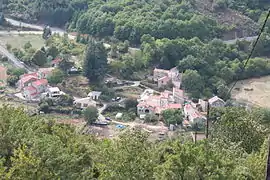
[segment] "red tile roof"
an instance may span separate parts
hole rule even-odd
[[[50,63],[53,64],[58,64],[63,60],[61,58],[57,58],[55,59]]]
[[[47,79],[41,79],[39,80],[38,80],[32,83],[32,85],[36,87],[42,85],[47,85],[48,83]]]
[[[30,95],[33,95],[37,94],[37,89],[35,87],[31,86],[28,86],[24,88],[24,91],[29,91],[30,93]]]
[[[31,80],[38,80],[38,77],[31,75],[27,75],[23,76],[20,80],[22,84],[23,82],[23,84]]]

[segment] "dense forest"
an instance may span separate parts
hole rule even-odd
[[[214,0],[204,0],[203,2],[195,0],[180,0],[176,1],[170,0],[165,1],[157,0],[130,0],[118,1],[110,0],[106,1],[100,0],[89,1],[85,0],[63,0],[59,1],[25,0],[20,1],[10,0],[4,0],[3,5],[5,12],[24,19],[28,19],[46,22],[52,25],[64,26],[95,36],[102,37],[114,35],[118,39],[123,40],[128,40],[134,44],[139,44],[141,37],[145,34],[149,34],[155,38],[167,38],[172,39],[180,37],[189,39],[195,37],[197,37],[203,40],[211,39],[215,37],[222,37],[223,33],[232,30],[237,29],[244,24],[244,30],[249,28],[255,24],[259,20],[262,13],[269,7],[270,3],[263,0],[259,1],[249,0],[242,1]],[[235,10],[239,13],[245,14],[241,16],[235,16],[236,13],[232,11],[227,12],[229,8]],[[229,13],[229,17],[218,18],[224,12]],[[222,22],[227,19],[231,19],[229,25]],[[243,18],[246,15],[253,19]],[[250,31],[257,31],[254,28]],[[235,22],[235,20],[240,22],[240,24]]]
[[[269,133],[269,111],[258,109],[249,112],[240,108],[230,108],[218,109],[210,113],[214,123],[212,127],[210,139],[195,143],[191,141],[185,136],[180,134],[177,138],[159,142],[154,142],[148,141],[148,135],[140,130],[136,129],[125,132],[117,138],[113,140],[107,139],[98,139],[94,137],[76,132],[74,128],[67,125],[62,125],[50,120],[38,116],[34,117],[30,117],[24,113],[22,109],[17,109],[9,107],[0,108],[0,125],[1,129],[0,144],[0,179],[7,179],[117,179],[121,180],[132,179],[158,179],[162,180],[197,179],[249,179],[253,180],[264,179],[266,162],[267,147],[266,134]],[[218,122],[214,121],[219,117]]]

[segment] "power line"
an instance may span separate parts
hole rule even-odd
[[[254,44],[253,45],[252,49],[245,63],[244,64],[243,68],[241,70],[240,74],[243,73],[246,67],[248,62],[251,58],[253,54],[259,40],[266,26],[266,24],[270,15],[270,10],[269,8],[268,13],[264,21],[263,25],[260,30],[259,34]],[[209,113],[210,109],[209,100],[207,100],[207,114],[206,127],[207,125],[206,130],[206,138],[208,138],[209,134]],[[232,86],[229,90],[225,97],[228,97],[230,94],[232,90],[235,86],[239,80],[239,79],[235,81]],[[270,149],[270,146],[269,147]],[[270,160],[269,161],[270,163]],[[270,170],[269,171],[270,173]]]
[[[254,44],[253,45],[251,52],[248,57],[248,58],[245,63],[242,69],[241,68],[242,72],[241,70],[240,74],[243,73],[246,67],[248,62],[251,58],[258,42],[266,26],[267,21],[270,15],[270,9],[269,9],[263,25],[261,29],[260,30],[259,34]],[[240,79],[236,80],[232,86],[229,90],[226,96],[227,97],[229,96],[232,90],[235,86],[239,80]]]

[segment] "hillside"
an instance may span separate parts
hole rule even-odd
[[[70,29],[76,29],[83,33],[87,33],[94,36],[104,37],[113,35],[120,40],[128,40],[134,44],[138,44],[143,34],[149,34],[156,38],[166,38],[173,39],[180,37],[189,39],[194,37],[198,37],[202,40],[224,37],[226,39],[232,39],[236,35],[240,37],[256,34],[258,27],[257,21],[270,2],[260,1],[250,7],[252,0],[246,0],[241,3],[234,1],[227,2],[226,0],[181,0],[177,1],[169,0],[165,1],[157,0],[146,0],[142,1],[136,0],[131,0],[117,1],[109,0],[105,2],[101,0],[90,1],[84,0],[40,1],[42,0],[4,0],[3,5],[6,14],[25,20],[38,21],[54,25],[63,26],[67,23]],[[253,14],[246,12],[257,12]]]

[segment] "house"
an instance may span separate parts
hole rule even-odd
[[[171,82],[176,88],[180,88],[181,84],[181,75],[178,70],[177,67],[175,67],[169,70],[159,69],[155,68],[153,72],[153,78],[154,82],[157,82],[159,88],[160,87],[167,85]]]
[[[8,75],[7,77],[7,70],[4,66],[0,66],[0,87],[2,87],[6,85],[7,79]]]
[[[137,106],[137,113],[140,117],[144,117],[142,116],[148,114],[154,114],[159,115],[163,112],[162,111],[169,109],[181,109],[182,107],[182,105],[178,103],[175,103],[174,96],[173,98],[173,93],[169,91],[165,91],[158,95],[150,92],[152,92],[153,91],[146,90],[140,97],[140,99],[138,99],[139,104]]]
[[[40,79],[47,78],[52,74],[52,71],[56,68],[52,67],[50,68],[40,68],[37,73],[38,74],[38,78]]]
[[[60,92],[60,89],[57,87],[51,87],[49,88],[48,88],[47,92],[47,96],[50,98],[57,98],[64,94],[61,90]]]
[[[224,100],[223,100],[217,96],[215,96],[210,99],[208,101],[211,107],[224,107],[225,105],[225,104]]]
[[[32,73],[28,74],[25,74],[21,76],[19,81],[18,81],[17,85],[20,90],[24,88],[25,87],[29,86],[32,82],[36,81],[40,78],[38,78],[38,74],[36,73]]]
[[[58,67],[60,63],[61,61],[62,63],[62,59],[61,58],[57,58],[51,61],[51,66],[54,67]]]
[[[184,91],[180,89],[173,87],[173,98],[174,96],[175,103],[184,104],[185,99],[184,96]]]
[[[169,84],[170,81],[171,83],[171,78],[169,76],[165,76],[157,80],[158,88],[165,86]]]
[[[31,86],[26,86],[28,87],[24,87],[23,90],[22,95],[27,99],[31,100],[32,99],[36,99],[38,95],[37,89],[35,87]]]
[[[185,104],[184,109],[184,113],[186,118],[189,122],[193,124],[197,123],[199,124],[203,124],[206,119],[206,117],[202,115],[199,111],[190,104]]]
[[[39,97],[42,93],[46,91],[48,83],[49,82],[45,79],[42,79],[34,81],[29,84],[28,85],[28,86],[23,87],[22,95],[27,99],[35,99]]]
[[[31,83],[31,87],[32,86],[37,89],[37,93],[41,94],[42,93],[46,91],[47,89],[48,82],[47,79],[41,79],[36,81],[35,81]]]
[[[78,108],[84,109],[85,108],[90,107],[88,106],[92,106],[96,107],[96,102],[91,99],[93,98],[89,97],[85,97],[87,98],[76,99],[74,102],[74,105]]]
[[[89,97],[90,97],[94,100],[98,100],[102,92],[97,91],[93,91],[89,93],[88,96]]]

